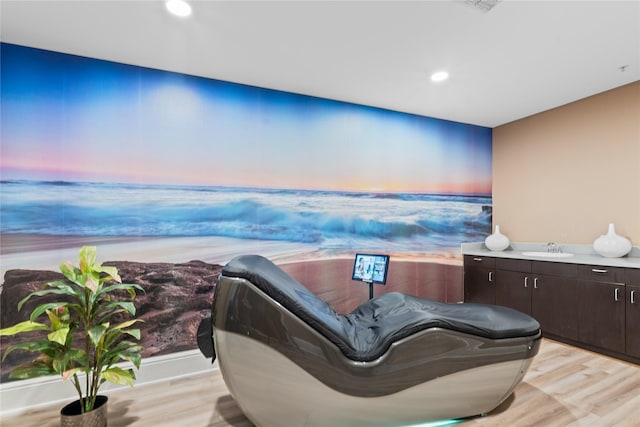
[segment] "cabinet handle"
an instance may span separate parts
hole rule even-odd
[[[491,282],[493,281],[493,272],[490,271],[488,274],[488,281]]]
[[[593,268],[592,271],[592,272],[601,274],[605,274],[609,271],[605,269],[597,269]]]
[[[534,278],[534,289],[537,289],[537,284],[538,278],[536,278],[538,277]]]
[[[615,288],[614,293],[614,298],[616,302],[619,301],[619,288]]]
[[[528,286],[528,278],[526,275],[524,278],[524,287],[527,288]]]
[[[482,262],[483,259],[479,257],[475,257],[474,256],[473,261],[479,262]]]
[[[636,300],[635,302],[635,290],[632,290],[630,294],[630,300],[631,304],[635,304]]]

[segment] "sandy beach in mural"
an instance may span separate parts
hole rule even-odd
[[[266,241],[217,237],[130,237],[78,236],[57,236],[26,234],[1,234],[0,239],[1,272],[3,279],[7,270],[14,269],[58,270],[58,265],[64,261],[76,261],[79,248],[84,245],[97,245],[99,261],[171,262],[176,263],[198,260],[210,263],[223,265],[236,255],[253,253],[276,258],[294,258],[314,251],[314,247],[308,244],[278,241]]]
[[[248,254],[260,254],[280,263],[298,260],[315,260],[323,258],[340,258],[352,256],[356,251],[336,249],[319,249],[313,244],[268,240],[240,239],[212,236],[184,237],[138,237],[116,236],[60,236],[29,234],[0,234],[0,255],[2,259],[2,276],[9,269],[19,268],[36,269],[56,269],[61,261],[77,259],[77,250],[84,245],[93,245],[98,247],[98,253],[102,260],[128,260],[142,262],[183,262],[196,259],[212,263],[224,264],[237,255]],[[393,254],[395,259],[441,262],[446,263],[458,263],[459,255],[455,250],[440,254],[411,254],[403,253]]]
[[[313,244],[291,242],[229,238],[223,237],[120,237],[98,236],[59,236],[28,234],[0,234],[1,278],[9,269],[58,270],[58,265],[64,261],[76,261],[79,248],[84,245],[94,245],[98,247],[98,261],[168,262],[177,263],[198,260],[209,263],[223,265],[236,256],[244,254],[258,254],[266,257],[278,264],[285,264],[323,260],[325,263],[335,259],[348,259],[352,261],[355,250],[319,249]],[[459,254],[453,253],[438,254],[391,254],[394,262],[398,261],[429,262],[457,265],[461,263]]]
[[[347,310],[368,297],[368,287],[351,280],[355,250],[319,249],[312,244],[217,237],[146,237],[62,236],[3,234],[0,238],[2,279],[8,270],[17,269],[58,271],[58,265],[65,260],[76,262],[78,251],[82,245],[96,245],[98,249],[98,260],[102,262],[115,261],[127,261],[145,263],[183,263],[191,261],[201,261],[211,264],[223,265],[236,256],[244,254],[258,254],[269,258],[339,311]],[[460,255],[454,252],[438,254],[391,254],[391,263],[387,283],[384,287],[376,286],[376,292],[402,291],[417,295],[453,302],[460,298],[455,289],[447,289],[447,283],[458,280],[461,261]]]

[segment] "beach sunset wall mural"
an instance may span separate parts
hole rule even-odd
[[[175,265],[196,261],[219,267],[237,254],[256,253],[269,257],[339,310],[348,310],[366,298],[367,289],[350,281],[353,254],[364,251],[392,254],[387,284],[376,292],[400,290],[445,301],[461,299],[460,243],[483,240],[491,228],[491,129],[346,103],[7,44],[1,44],[1,196],[2,295],[6,301],[8,271],[19,269],[56,271],[60,261],[74,260],[81,244],[96,244],[100,260]],[[211,302],[216,270],[206,269],[205,291],[197,293],[207,304],[192,304],[170,316],[188,318],[185,329],[169,332],[181,336],[194,333],[191,344],[160,343],[160,335],[146,341],[147,357],[195,347],[195,327]],[[20,316],[12,306],[2,306],[2,327]],[[158,302],[148,301],[154,312],[168,312]],[[446,281],[460,283],[448,290]]]

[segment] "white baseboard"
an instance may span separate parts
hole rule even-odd
[[[77,395],[71,383],[57,376],[52,376],[25,380],[18,380],[0,384],[0,412],[4,414],[25,412],[36,407],[47,405],[58,402],[67,403],[77,399]],[[198,349],[161,356],[157,356],[143,359],[141,363],[140,370],[136,372],[136,385],[147,384],[202,372],[218,369],[217,362],[212,364],[210,359],[205,358]],[[99,391],[109,391],[127,387],[128,386],[105,383]],[[125,368],[130,367],[130,364],[121,364]]]

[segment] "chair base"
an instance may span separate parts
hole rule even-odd
[[[499,362],[457,372],[428,381],[389,395],[374,397],[364,397],[349,395],[330,388],[279,352],[251,338],[217,329],[214,335],[215,346],[222,375],[232,395],[245,414],[255,425],[263,427],[283,425],[349,427],[399,426],[451,419],[463,418],[489,413],[507,398],[522,379],[532,361],[530,358]]]

